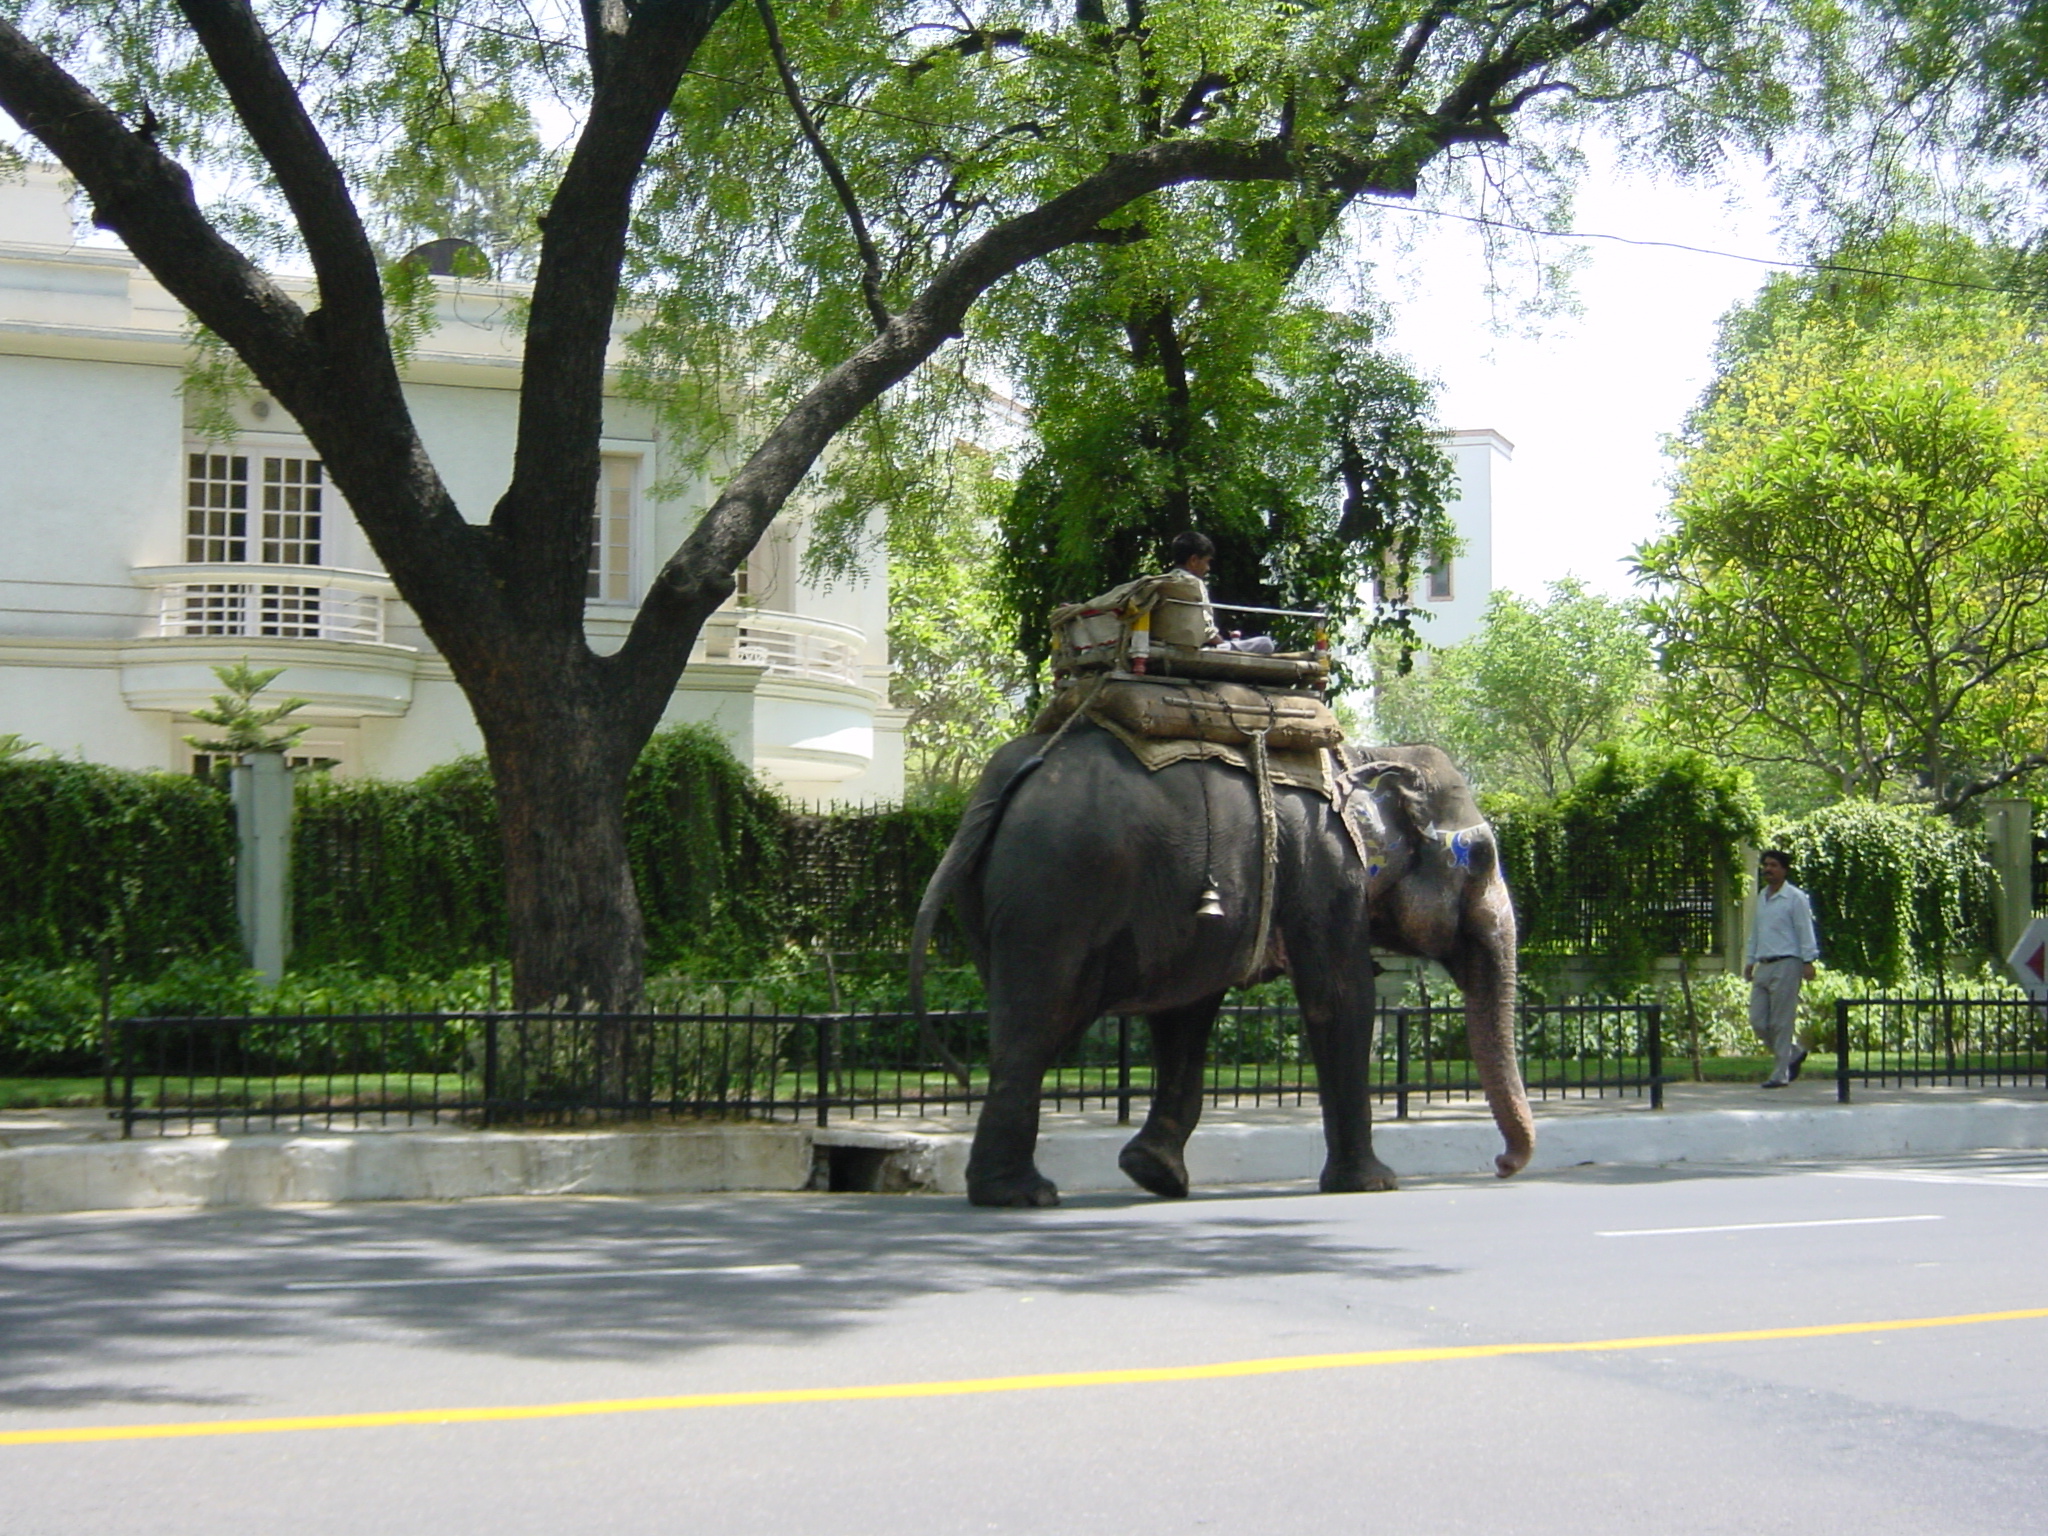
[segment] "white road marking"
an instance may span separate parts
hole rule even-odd
[[[2006,1174],[1972,1174],[1914,1170],[1830,1170],[1821,1172],[1819,1176],[1899,1182],[1980,1185],[2011,1187],[2048,1188],[2048,1172],[2017,1172]]]
[[[1751,1223],[1720,1225],[1600,1231],[1593,1234],[1600,1237],[1626,1237],[1656,1235],[1668,1235],[1869,1225],[1943,1220],[1939,1214],[1808,1220],[1804,1221]]]
[[[696,1275],[756,1275],[800,1272],[803,1265],[791,1263],[718,1266],[685,1266],[653,1268],[568,1270],[391,1279],[286,1282],[286,1291],[330,1291],[409,1288],[430,1286],[539,1283]]]

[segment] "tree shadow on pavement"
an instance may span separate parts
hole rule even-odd
[[[731,1344],[822,1339],[918,1298],[991,1289],[1137,1295],[1208,1280],[1317,1275],[1384,1284],[1444,1275],[1447,1269],[1342,1240],[1327,1220],[1240,1201],[1088,1203],[1051,1212],[973,1212],[956,1200],[876,1196],[752,1196],[491,1201],[16,1219],[0,1223],[0,1409],[77,1408],[99,1403],[233,1403],[88,1378],[140,1373],[158,1383],[176,1359],[225,1350],[290,1353],[323,1343],[395,1338],[519,1359],[649,1362]]]

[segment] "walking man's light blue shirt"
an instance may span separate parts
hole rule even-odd
[[[1805,892],[1787,882],[1774,894],[1767,888],[1760,892],[1753,915],[1745,957],[1745,965],[1753,965],[1762,957],[1793,957],[1810,964],[1820,958],[1809,901]]]

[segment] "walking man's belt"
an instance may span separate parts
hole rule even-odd
[[[1773,955],[1758,957],[1757,963],[1771,963],[1788,960],[1799,959],[1797,955]]]

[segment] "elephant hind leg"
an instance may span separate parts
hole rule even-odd
[[[1208,1041],[1223,993],[1194,1004],[1148,1016],[1154,1069],[1154,1090],[1146,1122],[1119,1155],[1119,1168],[1140,1187],[1166,1198],[1185,1198],[1191,1189],[1184,1158],[1184,1147],[1199,1119],[1206,1091],[1205,1070]]]

